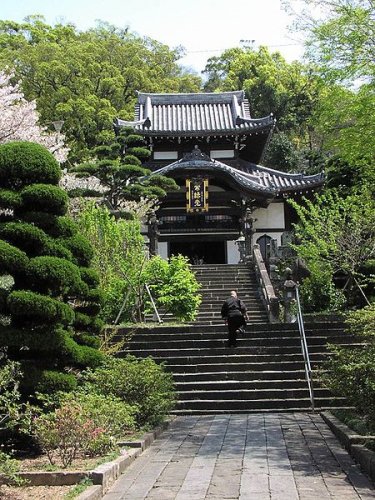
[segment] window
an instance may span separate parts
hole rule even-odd
[[[178,155],[177,151],[155,151],[154,154],[154,160],[176,160],[178,159]]]
[[[210,153],[210,157],[213,159],[219,159],[230,158],[234,158],[234,150],[211,150]]]

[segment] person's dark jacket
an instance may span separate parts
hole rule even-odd
[[[237,316],[246,316],[246,307],[242,300],[233,297],[229,297],[229,298],[225,300],[222,306],[221,313],[222,316],[225,320],[225,318],[229,318]]]

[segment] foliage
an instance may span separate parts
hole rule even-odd
[[[70,404],[64,404],[53,412],[37,417],[34,422],[34,430],[35,436],[39,444],[47,455],[51,465],[55,465],[56,455],[59,457],[63,468],[68,467],[77,456],[80,451],[95,450],[97,445],[100,453],[105,452],[112,447],[109,436],[105,436],[104,429],[96,427],[94,422],[84,416],[81,406],[76,403],[71,402]]]
[[[100,323],[94,320],[100,305],[100,297],[96,290],[81,279],[81,269],[87,267],[92,253],[91,247],[78,233],[78,228],[66,219],[67,195],[57,185],[61,174],[60,167],[50,152],[38,144],[23,142],[14,142],[0,145],[0,188],[20,195],[20,203],[7,211],[5,223],[0,223],[0,262],[3,273],[8,273],[13,282],[9,288],[1,287],[0,307],[6,321],[0,332],[0,346],[12,345],[9,354],[12,360],[20,361],[25,375],[21,385],[23,392],[28,396],[36,387],[51,390],[56,387],[72,388],[75,369],[88,366],[98,366],[103,356],[93,347],[96,343],[92,339],[100,328]],[[73,323],[76,311],[93,317],[91,321]],[[0,218],[5,214],[0,209]]]
[[[19,476],[19,472],[20,468],[18,460],[13,459],[4,452],[0,451],[0,474],[5,476],[5,478],[13,484],[19,486],[23,485],[25,481]]]
[[[326,365],[328,372],[324,379],[327,386],[336,393],[347,398],[349,404],[354,405],[359,412],[367,417],[370,429],[375,432],[375,366],[374,362],[375,356],[375,304],[357,311],[349,313],[346,322],[348,328],[348,332],[357,336],[360,340],[364,341],[362,345],[347,347],[333,347],[333,353]]]
[[[58,163],[43,146],[29,142],[16,141],[0,146],[0,187],[10,189],[16,192],[21,188],[37,183],[56,185],[61,177],[61,171]]]
[[[170,312],[177,320],[184,321],[192,321],[196,315],[201,301],[201,297],[199,291],[200,286],[189,266],[188,259],[181,255],[176,256],[172,256],[168,262],[157,256],[150,260],[147,265],[145,271],[145,281],[149,284],[156,301],[157,307],[162,307],[165,312]]]
[[[294,0],[285,2],[295,8],[296,29],[303,33],[306,38],[307,57],[314,67],[316,72],[325,82],[324,87],[313,113],[311,124],[315,132],[321,139],[321,146],[330,156],[334,155],[339,161],[337,165],[347,164],[360,173],[361,179],[373,185],[375,168],[373,151],[375,146],[374,141],[375,134],[374,121],[368,118],[372,116],[375,103],[374,90],[375,64],[374,35],[374,6],[372,0],[306,0],[298,3]],[[299,7],[303,10],[296,16]],[[340,169],[336,173],[340,175]]]
[[[298,62],[287,63],[279,52],[272,53],[265,47],[260,47],[257,51],[249,47],[228,49],[219,56],[210,58],[204,71],[208,77],[205,86],[205,90],[214,91],[230,91],[244,89],[250,104],[252,117],[257,118],[273,113],[276,118],[276,133],[271,140],[270,148],[274,151],[264,158],[268,166],[289,171],[295,171],[297,158],[299,162],[298,168],[317,170],[314,160],[316,155],[320,156],[320,144],[313,135],[310,125],[310,118],[321,93],[321,81],[314,74],[311,68]]]
[[[45,147],[52,153],[59,162],[63,162],[67,159],[68,150],[64,145],[64,137],[63,135],[47,131],[46,127],[42,127],[39,123],[39,115],[36,109],[37,105],[35,100],[28,102],[25,98],[22,92],[20,83],[13,84],[14,77],[14,72],[0,71],[0,145],[12,141],[28,141],[37,143]],[[9,64],[13,65],[14,61]]]
[[[142,37],[123,29],[101,22],[94,28],[81,32],[72,24],[47,25],[42,16],[30,16],[20,23],[5,20],[0,22],[0,66],[13,65],[17,59],[16,77],[22,79],[22,88],[28,100],[36,99],[42,123],[48,123],[57,119],[63,119],[68,143],[71,148],[70,157],[71,162],[81,161],[86,158],[93,147],[106,143],[114,137],[112,123],[115,116],[125,119],[132,119],[137,90],[148,92],[193,92],[199,90],[201,82],[199,77],[185,72],[176,64],[181,55],[181,48],[171,50],[167,46],[147,37]]]
[[[375,34],[374,17],[374,6],[372,0],[305,0],[302,4],[303,11],[296,20],[296,28],[303,32],[307,37],[307,54],[321,69],[331,79],[353,80],[359,78],[373,78],[375,74],[375,51],[373,42]],[[290,1],[291,6],[296,2]]]
[[[123,313],[124,318],[130,316],[136,300],[140,294],[139,289],[140,275],[145,261],[144,246],[144,240],[140,233],[140,223],[136,221],[116,220],[107,209],[98,207],[92,203],[88,203],[80,214],[78,221],[82,234],[89,240],[94,250],[94,255],[92,263],[99,276],[100,286],[103,292],[103,307],[101,316],[104,321],[112,323],[119,312],[128,289],[130,289],[126,307]]]
[[[106,395],[85,391],[84,385],[81,391],[68,394],[62,396],[62,400],[63,404],[79,404],[82,410],[84,417],[91,420],[97,428],[103,428],[106,433],[110,435],[112,439],[122,437],[126,434],[135,429],[136,423],[134,417],[138,410],[136,406],[132,406],[119,398],[110,394]]]
[[[21,406],[19,386],[20,378],[20,364],[13,361],[8,361],[8,360],[0,366],[0,429],[6,427],[13,427],[18,420],[21,410]]]
[[[353,293],[353,289],[365,284],[366,276],[362,275],[360,271],[368,260],[374,257],[375,247],[375,227],[373,218],[374,208],[374,202],[369,193],[365,188],[362,192],[351,194],[345,197],[338,190],[328,190],[324,193],[316,195],[314,200],[304,199],[304,204],[299,205],[295,201],[289,200],[297,213],[299,220],[295,227],[298,244],[293,246],[297,253],[306,263],[312,272],[311,280],[321,284],[326,283],[326,288],[331,289],[327,296],[332,295],[332,281],[335,276],[343,276],[347,281],[346,288],[348,298]]]
[[[123,359],[108,359],[103,366],[98,368],[94,371],[88,370],[84,376],[85,384],[89,391],[101,394],[114,396],[133,406],[138,408],[136,418],[138,426],[147,425],[151,426],[160,423],[172,408],[175,400],[172,375],[164,370],[162,365],[158,365],[151,358],[139,359],[131,355]]]
[[[134,133],[132,129],[123,128],[117,134],[115,142],[107,146],[99,146],[93,150],[100,160],[95,163],[84,163],[71,170],[80,176],[94,176],[100,180],[100,187],[105,189],[103,195],[113,210],[117,211],[123,209],[125,201],[130,200],[140,201],[141,199],[156,200],[165,196],[167,190],[177,190],[178,187],[174,180],[160,175],[150,176],[151,171],[142,166],[142,161],[149,159],[151,152],[145,147],[143,137]],[[129,137],[131,144],[138,143],[139,147],[128,147]]]

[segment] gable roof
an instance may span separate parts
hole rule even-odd
[[[211,93],[149,94],[139,92],[135,115],[135,121],[125,121],[118,118],[115,122],[115,127],[132,126],[143,135],[154,136],[178,135],[183,136],[199,136],[210,135],[214,133],[225,135],[251,134],[253,132],[264,132],[269,133],[275,125],[275,119],[272,114],[262,118],[253,119],[250,115],[249,103],[245,96],[244,91],[237,91],[233,92]]]

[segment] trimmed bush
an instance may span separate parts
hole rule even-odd
[[[92,348],[99,349],[101,343],[99,338],[95,336],[95,337],[89,334],[82,333],[76,336],[75,337],[75,341],[80,345],[85,345]]]
[[[52,298],[29,291],[22,290],[16,291],[10,293],[7,299],[7,307],[16,320],[17,324],[24,324],[30,322],[37,323],[61,323],[65,325],[71,324],[74,319],[74,313],[70,306]]]
[[[70,338],[66,340],[64,354],[66,358],[66,361],[73,363],[77,366],[82,367],[98,368],[105,360],[105,356],[100,352],[98,350],[85,345],[80,345]]]
[[[18,222],[8,222],[6,223],[0,224],[0,238],[24,251],[29,255],[34,256],[38,255],[46,248],[48,241],[47,235],[40,229],[31,224]]]
[[[3,347],[5,346],[14,347],[21,345],[28,348],[28,350],[38,351],[39,355],[42,352],[48,352],[51,357],[53,352],[58,354],[61,350],[63,350],[67,340],[71,337],[70,334],[61,327],[57,327],[53,326],[47,327],[45,325],[39,326],[31,326],[27,329],[21,328],[17,328],[13,326],[2,327],[0,337],[0,346]]]
[[[41,146],[29,143],[13,143],[0,146],[0,219],[7,222],[0,224],[0,274],[8,274],[13,285],[1,293],[0,308],[6,324],[0,331],[0,346],[9,346],[10,359],[28,361],[27,373],[38,367],[38,380],[30,379],[25,390],[30,393],[48,387],[74,388],[77,368],[98,365],[103,357],[96,349],[99,341],[94,339],[94,332],[100,331],[102,324],[95,317],[100,309],[97,291],[89,289],[97,284],[97,276],[88,270],[82,272],[88,283],[81,279],[81,270],[76,263],[83,268],[88,267],[92,252],[91,246],[78,233],[78,227],[65,215],[68,201],[67,194],[57,186],[61,173],[59,166],[51,154]],[[74,323],[76,306],[82,307],[79,313],[86,314],[93,312],[94,317]],[[47,371],[41,380],[40,372],[41,366]],[[74,338],[79,338],[82,345],[75,343]],[[64,377],[66,370],[71,372],[68,378]]]
[[[22,211],[44,211],[54,215],[63,215],[66,213],[68,205],[68,196],[62,189],[57,186],[53,186],[44,184],[34,184],[24,188],[21,193],[22,205]]]
[[[61,170],[58,163],[50,152],[44,147],[34,143],[16,141],[0,145],[0,186],[6,188],[15,189],[19,189],[24,186],[38,182],[44,184],[57,185],[61,176]]]
[[[81,279],[91,288],[95,288],[99,285],[100,279],[97,271],[91,268],[87,268],[81,267],[80,270],[81,275]]]
[[[82,235],[76,234],[75,236],[62,240],[60,240],[61,244],[65,246],[68,250],[70,250],[74,257],[77,265],[82,266],[87,266],[91,260],[93,256],[93,250],[90,244]]]
[[[4,241],[0,240],[0,268],[2,274],[8,273],[13,276],[19,274],[17,273],[23,272],[26,267],[28,260],[26,253],[12,245]]]
[[[58,371],[50,370],[39,370],[27,363],[22,364],[22,371],[25,375],[21,383],[21,391],[26,392],[36,391],[43,393],[51,394],[58,391],[67,392],[73,392],[77,387],[77,381],[74,375]]]
[[[50,240],[47,245],[44,253],[49,256],[57,257],[62,259],[66,259],[68,261],[73,261],[73,256],[71,252],[65,247],[58,242],[54,240]]]
[[[19,193],[10,190],[0,189],[0,208],[5,209],[14,209],[21,205],[21,198],[19,194]]]
[[[30,289],[42,292],[54,296],[73,294],[82,289],[82,283],[79,270],[77,266],[67,260],[56,257],[46,256],[42,256],[31,259],[26,269],[26,274],[29,281]]]

